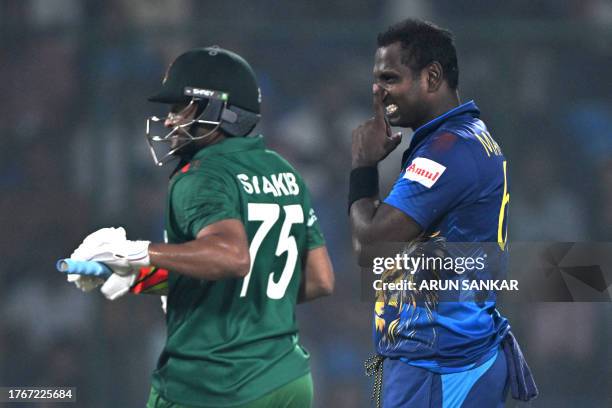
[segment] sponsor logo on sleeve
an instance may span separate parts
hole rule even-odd
[[[311,228],[318,219],[315,213],[314,209],[311,208],[309,211],[309,217],[307,222],[307,226]]]
[[[422,157],[416,157],[407,168],[403,177],[403,178],[417,182],[430,189],[437,181],[446,169],[446,167],[432,160]]]

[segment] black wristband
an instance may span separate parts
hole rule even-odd
[[[377,167],[359,167],[352,170],[350,174],[348,202],[348,210],[350,214],[350,209],[353,203],[361,198],[372,197],[378,195],[378,184],[379,180]]]

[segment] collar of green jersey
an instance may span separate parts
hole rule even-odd
[[[211,155],[225,154],[230,153],[264,148],[263,138],[262,134],[250,137],[229,137],[216,144],[204,148],[198,151],[194,156],[192,160],[203,159]]]

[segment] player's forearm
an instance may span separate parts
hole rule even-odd
[[[233,246],[213,236],[209,236],[181,244],[152,244],[148,247],[151,264],[184,275],[200,279],[213,280],[244,277],[249,272],[250,260],[248,252],[240,251]]]
[[[333,293],[333,284],[330,286],[325,284],[313,283],[305,283],[301,289],[298,295],[298,303],[303,303],[317,299],[322,297],[329,296]]]
[[[374,244],[386,242],[408,242],[418,238],[422,232],[421,226],[409,216],[403,212],[389,205],[380,202],[375,198],[364,198],[355,202],[351,207],[350,216],[352,231],[353,245],[355,252],[359,255],[364,247]]]
[[[362,156],[356,153],[360,152],[365,153],[364,149],[353,150],[353,169],[351,170],[349,182],[349,213],[352,235],[352,240],[355,251],[358,252],[361,247],[368,244],[371,240],[371,231],[379,200],[379,177],[376,165],[364,165],[363,159],[358,159]]]
[[[373,197],[371,198],[363,198],[353,203],[350,209],[350,221],[354,248],[357,252],[359,247],[373,243],[376,238],[373,233],[374,229],[373,221],[378,205],[378,197]]]
[[[298,303],[302,303],[308,301],[321,297],[331,295],[334,289],[335,282],[335,278],[332,264],[325,246],[322,246],[309,251],[307,256],[300,289],[298,296]]]

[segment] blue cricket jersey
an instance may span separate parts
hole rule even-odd
[[[506,231],[506,217],[509,198],[505,157],[479,117],[480,111],[474,102],[470,101],[451,110],[417,129],[403,157],[401,172],[384,203],[399,209],[417,222],[422,228],[426,236],[444,236],[449,243],[457,242],[466,243],[481,242],[496,243],[498,262],[508,260],[505,247]],[[432,310],[424,311],[418,303],[388,304],[378,301],[375,310],[374,338],[378,353],[387,357],[400,359],[412,365],[443,374],[468,370],[491,358],[497,352],[499,344],[509,329],[508,321],[496,310],[494,294],[482,301],[438,302]]]

